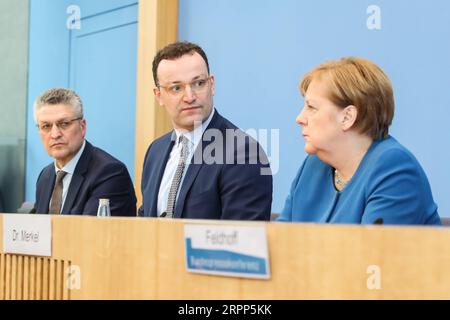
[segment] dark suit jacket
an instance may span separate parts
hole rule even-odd
[[[197,148],[183,180],[174,211],[174,218],[205,219],[260,220],[270,220],[272,196],[272,177],[266,155],[257,142],[241,131],[237,127],[216,112],[202,137],[202,141]],[[157,206],[158,194],[165,167],[174,143],[175,132],[171,132],[154,141],[149,147],[145,156],[141,188],[143,196],[143,204],[139,211],[139,215],[155,217],[157,213]],[[220,133],[223,137],[223,143],[218,139],[212,139],[206,132],[214,134]],[[231,133],[235,132],[239,133],[239,138],[227,135],[227,130]],[[195,161],[196,156],[205,155],[202,162]],[[248,152],[249,146],[256,147],[256,153]],[[211,164],[212,155],[220,160]],[[226,163],[227,157],[235,164]],[[268,174],[264,175],[260,174],[262,169]],[[217,147],[214,154],[210,151]],[[222,155],[220,153],[223,144]]]
[[[100,198],[106,198],[110,199],[110,208],[112,216],[136,216],[136,199],[133,185],[127,169],[124,164],[104,151],[91,145],[87,140],[85,148],[76,166],[67,194],[61,214],[78,215],[96,215]],[[36,201],[35,208],[37,213],[46,214],[49,210],[49,204],[53,190],[56,176],[53,162],[43,169],[38,178],[36,192]]]

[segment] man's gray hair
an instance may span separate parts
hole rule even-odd
[[[39,96],[35,101],[33,106],[34,112],[34,119],[37,124],[37,113],[42,107],[52,105],[62,104],[70,107],[74,110],[76,117],[83,118],[83,106],[80,96],[72,90],[64,88],[53,88],[46,91]]]

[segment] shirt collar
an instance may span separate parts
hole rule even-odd
[[[202,125],[189,132],[181,132],[180,130],[176,129],[175,128],[176,138],[176,139],[177,144],[180,140],[180,136],[183,135],[188,139],[192,147],[193,146],[197,146],[200,141],[202,137],[204,132],[208,126],[214,116],[215,110],[213,107],[212,110],[210,114],[206,120],[202,123]]]
[[[76,154],[63,168],[59,169],[56,164],[56,160],[54,163],[55,171],[56,175],[60,170],[64,171],[69,174],[73,175],[74,172],[77,164],[83,152],[85,147],[86,141],[84,140],[82,145],[78,152]]]

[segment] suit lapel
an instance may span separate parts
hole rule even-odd
[[[189,166],[182,184],[180,192],[176,201],[175,211],[174,214],[174,218],[181,218],[183,210],[184,204],[187,194],[196,178],[203,164],[193,164],[191,160],[191,164]],[[201,149],[197,149],[196,151],[197,153],[197,150],[203,151]]]
[[[40,208],[37,208],[37,212],[43,212],[48,213],[49,211],[49,206],[50,200],[52,195],[56,177],[54,166],[53,164],[52,164],[48,171],[49,171],[43,179],[44,179],[43,186],[44,186],[41,199],[43,200],[41,203]]]
[[[157,183],[148,183],[149,186],[147,194],[155,196],[150,201],[150,208],[148,212],[150,216],[156,216],[157,210],[157,206],[159,190],[162,179],[165,169],[168,160],[176,138],[176,134],[174,130],[172,133],[173,134],[166,136],[171,140],[166,143],[162,143],[163,147],[161,152],[157,152],[155,159],[151,161],[155,164],[154,175],[152,174],[149,178],[154,180]]]
[[[204,164],[203,154],[204,150],[212,141],[203,141],[203,132],[201,141],[197,147],[194,155],[191,160],[182,184],[181,189],[176,202],[175,210],[174,214],[174,218],[181,218],[183,212],[184,204],[186,197],[194,182],[201,168]],[[205,131],[211,128],[215,128],[220,129],[222,120],[223,119],[215,109],[215,113],[208,126]],[[201,164],[194,164],[194,159],[202,159]]]
[[[85,174],[88,170],[89,164],[92,157],[92,153],[93,149],[92,145],[87,141],[86,142],[85,148],[77,164],[73,175],[71,180],[64,205],[61,214],[69,214],[74,205],[76,199],[80,188],[85,178]]]

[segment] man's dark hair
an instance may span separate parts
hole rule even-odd
[[[157,69],[159,65],[162,60],[175,60],[181,57],[186,54],[196,52],[202,57],[206,64],[208,73],[210,72],[208,60],[206,55],[202,48],[196,44],[188,42],[176,42],[171,44],[170,44],[158,51],[153,61],[152,69],[154,81],[156,86],[160,86],[157,76]]]

